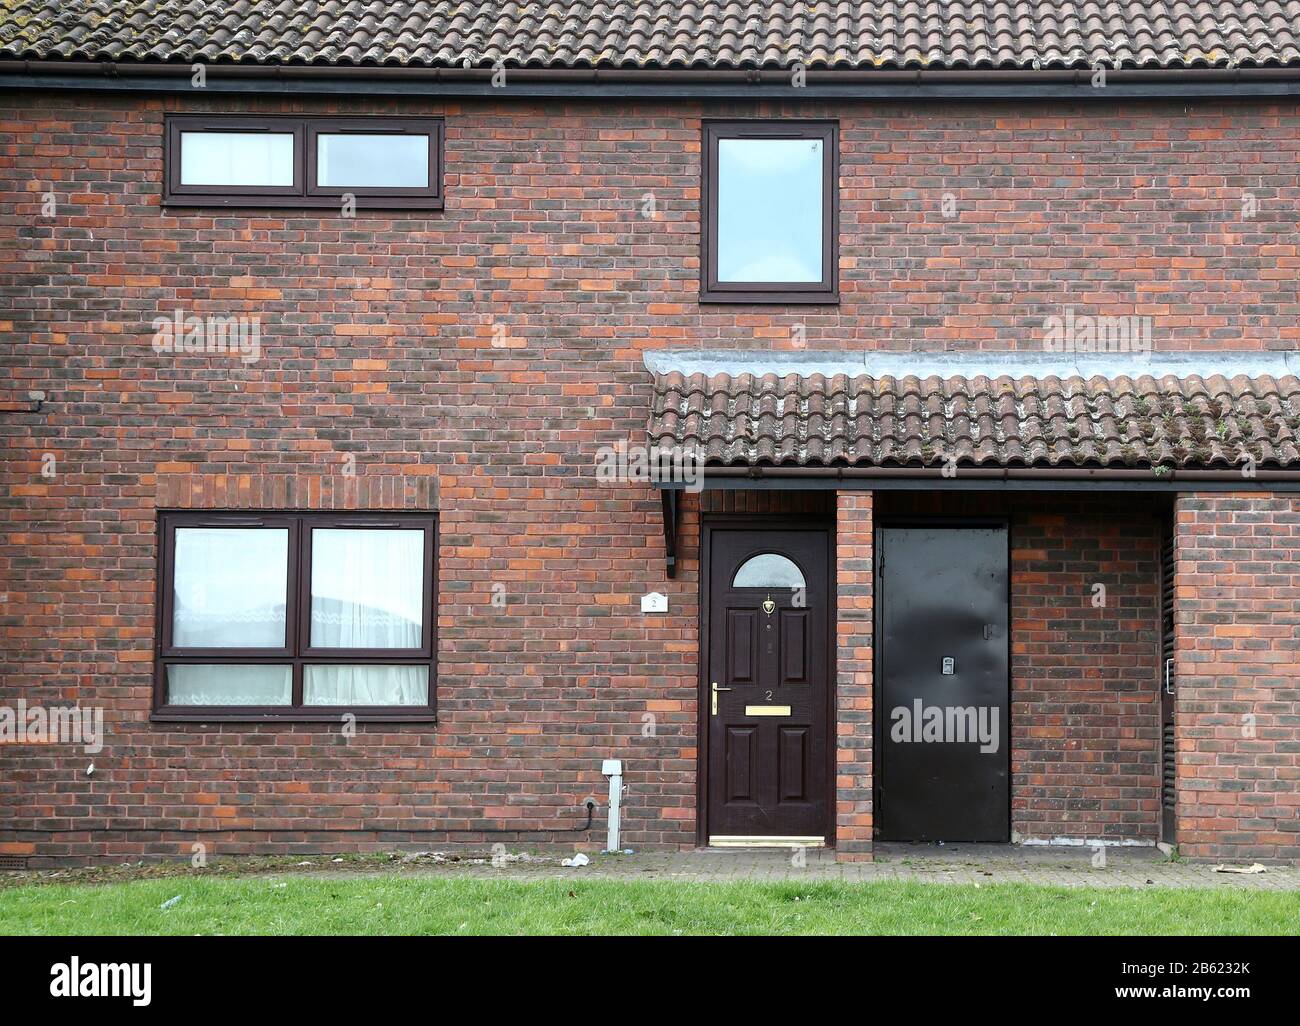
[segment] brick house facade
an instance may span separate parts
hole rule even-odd
[[[601,447],[644,443],[660,389],[646,353],[708,350],[750,361],[830,352],[885,353],[1042,354],[1044,318],[1059,314],[1151,317],[1157,351],[1282,359],[1297,346],[1300,104],[1294,96],[1190,95],[1013,98],[732,96],[536,96],[508,85],[496,95],[334,95],[308,87],[280,96],[187,87],[102,88],[41,82],[49,67],[0,74],[0,319],[9,391],[2,420],[5,608],[0,704],[101,707],[106,717],[102,752],[56,742],[0,744],[0,852],[43,865],[69,859],[187,857],[197,842],[219,854],[335,851],[493,843],[601,846],[606,811],[602,759],[624,760],[623,842],[631,848],[706,844],[707,649],[702,551],[709,524],[808,522],[830,531],[828,843],[845,859],[870,858],[879,823],[879,530],[883,524],[976,519],[1004,524],[1008,551],[1009,841],[1176,844],[1191,858],[1300,858],[1300,507],[1294,494],[1300,382],[1266,369],[1232,390],[1272,409],[1258,476],[1237,474],[1235,458],[1181,456],[1174,474],[1119,456],[1021,461],[1025,489],[974,471],[1016,462],[963,459],[945,476],[943,452],[891,463],[925,472],[911,484],[864,472],[819,488],[775,472],[680,493],[670,577],[661,489],[597,478]],[[436,513],[436,722],[369,722],[174,720],[158,715],[160,513],[190,511]],[[165,117],[180,114],[443,117],[443,210],[186,209],[163,204]],[[819,305],[701,303],[702,123],[737,118],[833,120],[838,132],[838,303]],[[173,311],[260,319],[259,358],[155,351],[152,323]],[[1204,418],[1253,455],[1250,415],[1206,414],[1190,390],[1176,400],[1190,422]],[[1173,763],[1163,763],[1164,645],[1173,646]],[[1102,471],[1089,478],[1032,477],[1048,465]],[[640,598],[666,593],[667,613],[642,613]],[[1066,399],[1066,421],[1102,423]],[[1162,830],[1162,802],[1172,802],[1175,831]],[[1162,610],[1163,574],[1172,577],[1172,608]]]

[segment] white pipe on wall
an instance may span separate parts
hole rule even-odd
[[[602,763],[602,774],[609,778],[609,803],[607,852],[615,852],[620,850],[620,822],[622,779],[622,760],[608,759]]]

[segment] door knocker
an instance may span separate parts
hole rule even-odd
[[[762,608],[766,615],[770,617],[773,613],[776,607],[776,605],[769,593],[762,604]]]

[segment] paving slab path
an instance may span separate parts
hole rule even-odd
[[[531,880],[565,878],[702,882],[757,881],[866,881],[899,880],[957,884],[1028,883],[1060,886],[1217,888],[1247,890],[1300,891],[1300,866],[1267,865],[1262,872],[1246,874],[1216,872],[1213,863],[1170,860],[1153,847],[1038,846],[971,844],[877,844],[874,862],[837,863],[833,851],[822,849],[707,849],[688,851],[643,851],[614,855],[587,852],[588,864],[580,867],[562,866],[566,853],[505,846],[490,850],[468,845],[421,851],[399,851],[333,856],[324,854],[270,857],[215,856],[203,875],[228,877],[265,874],[358,878],[384,874]],[[0,874],[0,889],[31,883],[117,883],[131,880],[192,875],[187,860],[166,860],[68,869],[16,871]],[[1228,864],[1242,869],[1250,862]]]
[[[1222,888],[1256,890],[1300,890],[1300,867],[1271,865],[1254,874],[1214,872],[1214,864],[1170,860],[1154,848],[953,844],[877,844],[874,863],[838,863],[830,850],[719,849],[688,851],[639,851],[629,855],[590,854],[588,866],[563,868],[560,855],[508,855],[494,865],[486,854],[452,856],[447,862],[425,854],[405,864],[415,872],[521,879],[542,879],[565,875],[593,879],[685,881],[698,882],[812,880],[853,881],[894,880],[972,884],[1019,882],[1061,886]],[[1239,869],[1251,863],[1232,863]]]

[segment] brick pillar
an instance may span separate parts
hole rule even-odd
[[[1300,861],[1300,510],[1289,496],[1249,493],[1194,493],[1179,497],[1175,509],[1175,640],[1177,772],[1177,830],[1180,852],[1191,857],[1213,859],[1270,859]]]
[[[836,526],[837,644],[837,716],[836,785],[837,857],[839,861],[870,861],[872,854],[873,803],[872,726],[873,679],[873,494],[866,491],[846,491],[837,493]]]

